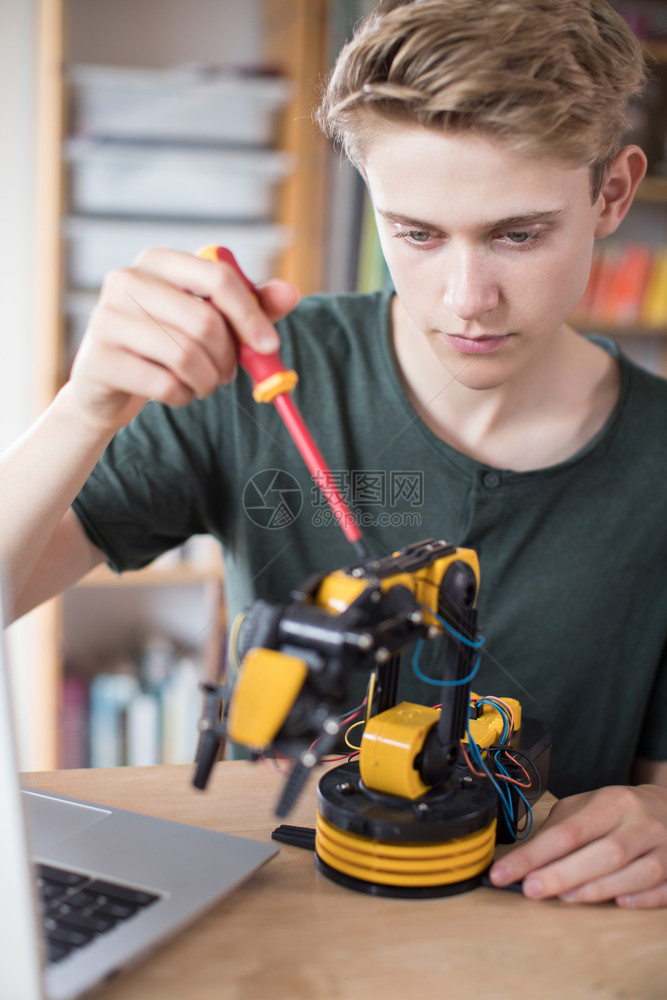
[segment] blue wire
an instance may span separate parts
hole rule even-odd
[[[485,642],[485,637],[480,637],[476,640],[470,639],[459,632],[449,623],[442,617],[426,605],[422,604],[418,606],[433,616],[451,635],[470,648],[479,649]]]
[[[520,789],[515,786],[517,793],[523,801],[526,807],[526,812],[528,819],[526,828],[521,835],[516,835],[516,840],[521,840],[526,839],[532,830],[533,820],[533,815],[532,808],[523,794]]]
[[[514,810],[510,788],[501,788],[484,760],[478,747],[472,738],[468,722],[467,729],[469,751],[475,763],[485,772],[497,791],[502,809],[509,827],[511,827],[514,817]],[[436,686],[459,686],[470,682],[477,674],[481,661],[481,655],[478,655],[472,670],[467,677],[456,681],[447,681],[431,678],[424,674],[419,667],[418,663],[425,640],[421,637],[417,642],[412,660],[413,673],[423,682]],[[419,605],[437,620],[449,634],[466,646],[473,649],[480,649],[486,640],[483,636],[473,640],[465,636],[457,630],[441,616],[425,605]],[[519,788],[514,786],[517,794],[525,804],[528,823],[526,830],[520,835],[516,835],[517,840],[524,840],[532,830],[533,820],[532,808]],[[509,720],[503,711],[491,699],[483,698],[478,700],[477,704],[490,704],[500,712],[504,727],[500,742],[504,742],[509,734]],[[495,755],[494,759],[497,766],[506,777],[511,777]]]
[[[499,742],[504,743],[510,735],[509,728],[509,719],[503,707],[498,705],[498,702],[488,697],[477,698],[476,705],[484,704],[488,704],[500,714],[504,727]]]
[[[469,750],[475,762],[487,775],[496,789],[500,798],[501,806],[509,824],[512,822],[514,813],[510,795],[506,799],[506,791],[501,788],[483,759],[481,753],[470,732],[469,722],[468,721],[467,729]]]
[[[517,840],[525,839],[529,834],[531,832],[533,820],[532,808],[521,790],[515,784],[514,789],[517,794],[523,801],[526,807],[527,821],[527,826],[520,836],[516,836]],[[497,765],[503,773],[509,777],[509,774],[500,762],[496,753],[495,760]]]
[[[420,637],[417,641],[412,659],[412,668],[416,676],[425,683],[437,686],[458,686],[463,685],[471,681],[475,676],[478,671],[481,661],[481,656],[478,655],[472,670],[467,677],[454,681],[446,681],[429,677],[423,673],[419,667],[418,663],[424,644],[424,639]]]
[[[443,686],[450,687],[463,685],[471,681],[476,675],[479,669],[481,662],[481,656],[478,655],[474,665],[468,676],[462,679],[451,681],[443,680],[439,683]]]
[[[532,809],[528,801],[517,785],[513,786],[516,793],[523,801],[526,808],[527,822],[527,826],[521,835],[516,834],[516,839],[521,840],[525,839],[531,831],[533,822],[533,816]],[[493,755],[497,766],[507,777],[511,777],[498,758],[498,754],[502,751],[498,751]],[[511,793],[509,789],[508,790],[511,798]]]
[[[495,787],[500,797],[507,807],[511,812],[512,807],[512,803],[505,798],[505,790],[500,787],[493,774],[482,756],[482,752],[475,742],[470,731],[470,719],[466,727],[468,735],[468,748],[475,764],[482,768]]]
[[[496,766],[501,773],[506,777],[510,777],[509,773],[498,759],[498,755],[497,751],[494,755],[494,759]],[[511,804],[511,791],[508,786],[504,786],[508,796],[508,800]],[[512,815],[513,813],[513,803],[512,805]]]

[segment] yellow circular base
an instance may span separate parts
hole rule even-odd
[[[482,873],[492,863],[495,846],[496,820],[479,831],[443,842],[410,843],[382,841],[347,832],[326,821],[318,812],[316,826],[316,852],[320,859],[331,868],[347,876],[374,884],[416,888],[449,885],[468,880]]]

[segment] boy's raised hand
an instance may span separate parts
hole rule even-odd
[[[203,259],[173,250],[152,249],[144,252],[130,268],[112,271],[104,280],[100,297],[75,360],[67,390],[84,420],[101,433],[112,433],[130,421],[149,398],[173,406],[184,406],[196,398],[203,398],[234,378],[236,370],[236,341],[232,331],[237,330],[249,344],[264,354],[279,348],[279,337],[272,323],[294,308],[299,293],[288,281],[274,281],[258,287],[259,303],[228,263]]]
[[[494,884],[501,886],[523,879],[523,893],[533,898],[559,897],[571,902],[599,902],[613,900],[620,906],[649,908],[667,906],[667,788],[655,785],[611,786],[565,798],[554,806],[547,820],[532,840],[510,852],[492,867],[490,877]]]

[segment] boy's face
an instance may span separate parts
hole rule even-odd
[[[516,374],[550,357],[549,347],[582,296],[588,279],[594,238],[603,199],[591,205],[589,168],[557,166],[545,160],[530,158],[475,134],[441,134],[416,126],[380,126],[368,145],[363,167],[375,211],[381,243],[400,301],[397,319],[407,336],[423,335],[448,372],[470,388],[489,388],[507,383]]]

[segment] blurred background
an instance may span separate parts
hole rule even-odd
[[[0,275],[0,446],[6,447],[42,412],[65,380],[105,270],[129,263],[144,246],[159,244],[194,251],[206,243],[228,243],[253,281],[277,275],[292,279],[303,292],[373,290],[388,282],[363,184],[357,174],[321,136],[310,118],[322,83],[336,53],[373,0],[38,0],[0,0],[0,125],[2,140]],[[202,536],[138,573],[117,578],[104,568],[9,629],[23,769],[189,761],[194,750],[199,679],[215,674],[224,658],[224,586],[220,556],[211,540]],[[622,230],[597,250],[589,288],[573,320],[579,329],[613,336],[640,364],[667,375],[667,0],[616,3],[645,46],[653,79],[645,101],[633,111],[633,136],[650,155],[650,173]]]

